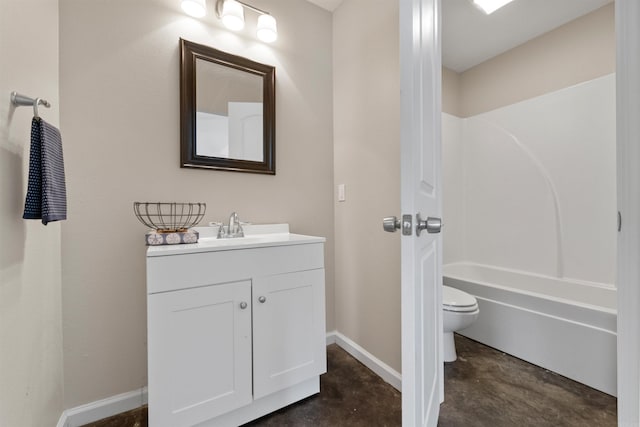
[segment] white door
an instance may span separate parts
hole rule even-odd
[[[229,158],[253,161],[263,161],[263,136],[264,132],[263,121],[263,104],[251,102],[228,102],[228,128],[229,136],[228,140]]]
[[[401,123],[401,208],[403,216],[401,225],[405,234],[407,214],[413,223],[410,235],[401,236],[402,362],[402,426],[436,426],[443,394],[442,313],[442,240],[439,233],[441,212],[441,147],[440,143],[441,109],[440,0],[400,0]],[[430,230],[417,233],[417,229],[428,225]],[[429,224],[419,222],[430,217]]]

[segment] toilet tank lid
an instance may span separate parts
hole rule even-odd
[[[472,306],[477,304],[476,298],[469,294],[460,290],[447,286],[443,286],[443,305],[447,306],[462,307]]]

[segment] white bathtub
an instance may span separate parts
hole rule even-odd
[[[452,263],[444,266],[444,284],[467,292],[477,297],[480,309],[479,319],[470,328],[463,330],[460,334],[557,373],[612,395],[616,396],[616,290],[612,286],[541,276],[489,266],[469,263]]]

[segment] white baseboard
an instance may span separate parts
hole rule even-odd
[[[77,427],[122,413],[139,407],[147,403],[147,387],[143,388],[65,410],[57,423],[57,427]],[[396,389],[401,390],[401,374],[377,358],[353,341],[337,331],[333,331],[326,334],[326,345],[336,344],[342,348]]]
[[[327,345],[334,343],[343,349],[388,383],[401,392],[401,374],[396,371],[388,365],[377,358],[352,340],[337,331],[333,331],[327,334]]]
[[[328,346],[336,343],[336,337],[337,331],[333,330],[335,331],[327,332],[326,337],[326,345]]]
[[[137,408],[147,403],[147,386],[143,388],[114,396],[69,409],[65,410],[62,414],[58,422],[57,427],[78,427],[93,422]]]

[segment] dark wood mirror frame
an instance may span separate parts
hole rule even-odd
[[[259,63],[206,46],[180,39],[181,55],[180,84],[181,160],[181,167],[214,169],[275,175],[275,67]],[[196,155],[196,58],[262,77],[263,81],[263,161],[253,161],[237,159]]]

